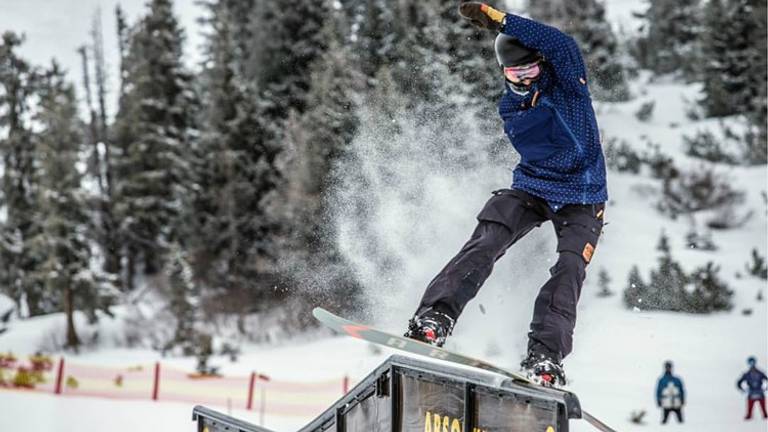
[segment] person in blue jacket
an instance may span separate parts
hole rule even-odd
[[[587,72],[582,56],[574,39],[555,28],[513,14],[501,12],[483,3],[465,2],[458,7],[460,14],[477,26],[498,33],[493,44],[505,85],[499,111],[505,133],[521,158],[514,170],[511,188],[495,191],[477,217],[479,223],[467,243],[429,284],[405,335],[441,347],[467,303],[474,297],[491,272],[495,263],[516,241],[546,221],[551,221],[557,236],[557,262],[550,270],[551,278],[542,286],[535,302],[528,340],[527,356],[520,365],[530,378],[544,385],[562,385],[566,383],[562,360],[572,351],[573,332],[576,321],[576,309],[588,265],[592,258],[602,229],[607,190],[605,166],[596,119],[589,91]]]
[[[763,415],[763,419],[768,419],[768,414],[766,411],[766,402],[765,397],[766,383],[768,383],[768,376],[756,367],[756,357],[749,357],[747,361],[749,366],[749,370],[743,374],[737,382],[737,388],[741,391],[747,393],[747,413],[744,420],[751,420],[754,404],[759,404]],[[744,384],[747,384],[747,390],[744,389]]]
[[[671,413],[675,414],[679,423],[683,423],[683,418],[682,409],[685,404],[685,400],[686,396],[682,380],[672,373],[673,365],[671,361],[666,361],[664,365],[665,372],[658,381],[656,389],[656,402],[658,407],[662,408],[663,412],[662,419],[662,424],[666,424]]]

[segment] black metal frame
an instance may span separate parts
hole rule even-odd
[[[410,376],[441,383],[464,383],[464,423],[463,432],[473,432],[475,426],[472,414],[476,407],[478,391],[511,395],[533,402],[540,401],[548,405],[557,404],[557,431],[568,432],[568,419],[581,418],[581,408],[577,397],[571,393],[523,384],[491,373],[459,367],[447,366],[433,362],[395,355],[390,357],[347,393],[339,399],[327,410],[297,432],[325,432],[332,428],[337,432],[358,432],[346,430],[345,415],[357,405],[370,397],[389,397],[391,410],[391,432],[401,432],[402,418],[402,376]],[[203,423],[206,418],[225,428],[213,431],[254,432],[272,432],[267,429],[244,422],[198,405],[193,411],[193,420],[198,421],[198,432],[202,432]]]
[[[271,430],[258,426],[252,424],[218,412],[200,405],[193,407],[192,420],[197,422],[197,431],[202,432],[207,426],[211,432],[227,431],[236,432],[272,432]]]

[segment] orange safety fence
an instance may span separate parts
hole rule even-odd
[[[310,416],[318,414],[349,390],[349,377],[323,381],[289,381],[275,380],[264,374],[252,373],[248,376],[203,375],[179,369],[160,363],[136,365],[127,367],[112,367],[77,364],[61,358],[56,362],[45,356],[31,357],[28,365],[17,364],[16,359],[9,361],[0,354],[0,388],[16,389],[69,396],[85,396],[118,399],[131,399],[165,401],[177,401],[222,406],[284,416]]]

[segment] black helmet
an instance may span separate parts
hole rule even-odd
[[[508,67],[528,64],[540,59],[540,54],[536,51],[526,47],[517,39],[504,33],[499,33],[495,40],[494,48],[499,65],[503,67]]]

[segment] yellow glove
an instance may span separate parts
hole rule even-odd
[[[501,31],[506,14],[484,3],[474,2],[466,2],[459,5],[459,11],[460,15],[471,22],[475,26],[480,28],[495,31]]]

